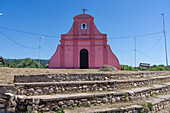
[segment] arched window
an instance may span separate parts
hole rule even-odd
[[[84,23],[81,24],[81,29],[87,29],[87,25]]]

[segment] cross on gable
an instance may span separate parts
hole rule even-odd
[[[83,10],[83,14],[85,14],[85,10],[86,11],[88,10],[84,8],[85,9],[81,9]]]

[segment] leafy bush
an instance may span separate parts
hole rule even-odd
[[[121,70],[125,70],[134,71],[136,70],[134,67],[126,65],[120,65],[121,69]]]
[[[4,59],[5,64],[8,64],[6,65],[0,65],[0,67],[4,67],[19,68],[27,68],[25,67],[34,68],[38,68],[37,62],[38,64],[39,60],[37,59],[33,59],[28,58],[24,59]],[[41,62],[40,67],[43,68],[48,68],[48,66],[49,60],[45,60],[41,59]],[[22,61],[22,65],[21,63]],[[25,65],[24,63],[25,61]],[[29,62],[31,63],[28,63]],[[34,64],[31,64],[32,63]]]
[[[150,67],[149,70],[150,71],[166,71],[167,69],[167,67],[166,66],[162,65],[154,65]],[[167,66],[169,67],[168,69],[170,72],[170,66]]]

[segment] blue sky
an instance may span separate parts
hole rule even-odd
[[[73,21],[73,17],[77,15],[82,13],[81,9],[84,8],[88,9],[87,14],[94,16],[96,25],[100,32],[107,34],[108,38],[108,43],[114,53],[118,58],[121,64],[125,64],[129,65],[134,66],[134,42],[133,38],[119,38],[113,39],[111,38],[120,37],[133,36],[150,33],[163,31],[162,18],[161,13],[165,13],[165,18],[167,38],[169,65],[170,63],[170,1],[168,0],[0,0],[0,11],[4,15],[0,15],[0,31],[4,33],[4,34],[22,45],[34,48],[38,48],[40,35],[35,35],[27,34],[19,32],[7,30],[2,28],[3,27],[34,33],[51,35],[57,37],[49,37],[45,36],[45,38],[41,40],[41,59],[50,59],[56,50],[58,43],[59,45],[60,35],[68,32],[72,25]],[[165,57],[164,40],[163,33],[151,35],[150,36],[136,37],[137,45],[137,66],[141,62],[151,63],[151,65],[156,64],[165,64]],[[2,34],[0,32],[0,56],[3,56],[5,58],[14,58],[18,59],[25,58],[29,57],[34,59],[38,58],[38,49],[30,49],[22,47],[13,42],[8,39]]]

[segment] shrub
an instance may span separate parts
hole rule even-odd
[[[152,103],[148,103],[147,106],[148,104],[148,109],[151,111],[153,111],[153,107]]]

